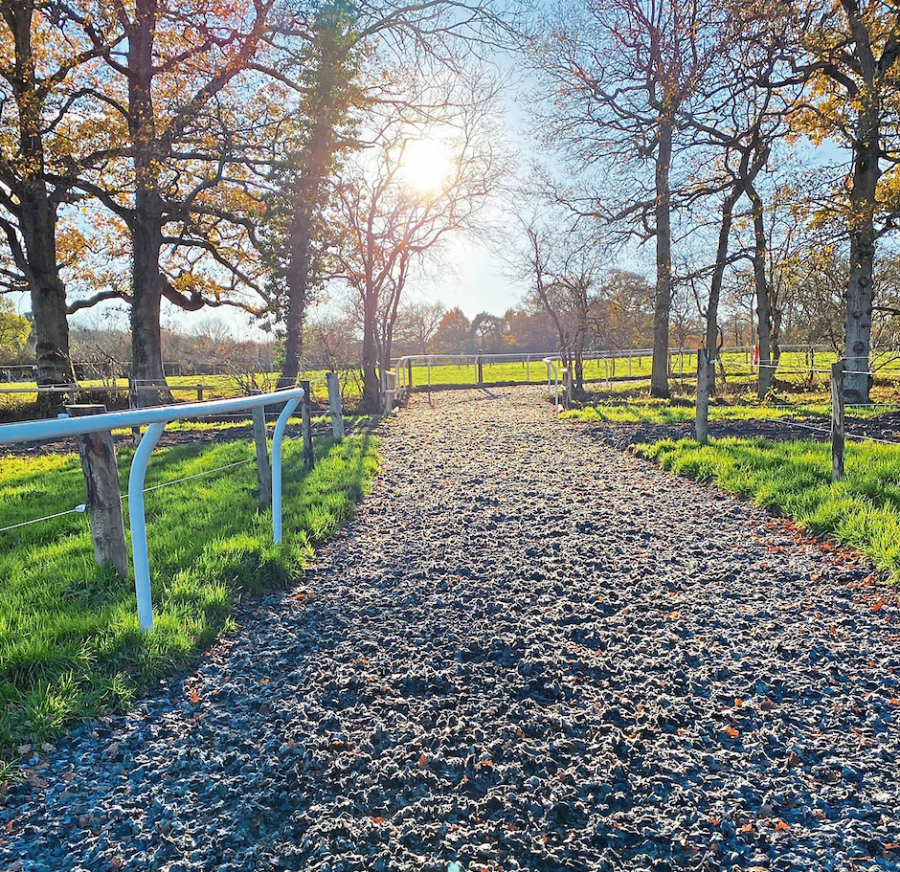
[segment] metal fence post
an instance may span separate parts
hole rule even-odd
[[[135,452],[129,475],[129,512],[137,605],[140,629],[145,632],[153,628],[153,618],[148,549],[144,503],[144,485],[148,463],[155,447],[165,427],[165,423],[150,423],[147,428]]]
[[[406,384],[407,393],[411,393],[411,390],[414,385],[413,378],[413,362],[411,358],[406,361],[407,379],[407,386]]]
[[[831,371],[832,414],[831,427],[832,471],[832,480],[836,482],[841,480],[844,476],[845,468],[845,416],[843,382],[844,374],[844,365],[843,360],[832,364]]]
[[[282,473],[282,446],[283,438],[288,419],[299,403],[300,398],[293,398],[287,400],[277,420],[273,436],[272,455],[272,500],[273,522],[273,541],[279,544],[282,540],[283,527],[282,518],[283,488]]]

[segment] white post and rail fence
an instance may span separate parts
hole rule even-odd
[[[276,543],[282,540],[283,469],[282,445],[288,420],[299,405],[301,410],[305,466],[313,466],[308,381],[302,387],[227,399],[158,406],[108,413],[103,406],[69,406],[68,414],[55,419],[29,421],[0,425],[0,446],[76,437],[86,482],[87,502],[74,510],[89,513],[96,561],[101,566],[108,565],[121,576],[128,576],[128,563],[121,499],[127,497],[132,546],[132,559],[139,623],[143,632],[153,627],[149,560],[144,500],[146,473],[151,456],[167,424],[174,421],[249,410],[253,416],[260,503],[272,506],[272,536]],[[146,427],[132,459],[126,495],[119,494],[117,463],[112,436],[113,429]],[[337,439],[343,438],[344,429],[336,374],[329,381],[333,434]],[[274,428],[270,469],[263,410],[272,405],[282,405]],[[13,529],[33,522],[29,521],[4,529]]]

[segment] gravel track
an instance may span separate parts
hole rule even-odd
[[[10,789],[0,810],[0,868],[28,872],[75,870],[320,870],[493,870],[883,870],[900,868],[900,838],[898,620],[895,594],[869,578],[870,569],[712,488],[681,480],[592,439],[584,426],[556,423],[538,388],[436,393],[433,408],[422,395],[383,429],[383,473],[346,535],[320,551],[303,587],[266,598],[240,616],[240,630],[205,655],[196,671],[162,685],[128,714],[85,725],[33,762],[28,782]]]

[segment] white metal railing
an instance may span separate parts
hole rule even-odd
[[[542,362],[546,365],[547,370],[548,392],[548,398],[551,398],[551,380],[555,381],[554,382],[553,392],[552,396],[555,403],[558,403],[559,391],[559,371],[554,361],[549,357],[545,357]]]
[[[272,448],[272,492],[273,540],[280,543],[282,537],[282,442],[288,419],[305,395],[303,389],[297,388],[264,394],[202,402],[151,407],[84,417],[37,420],[0,425],[0,446],[18,443],[58,439],[122,428],[147,427],[134,454],[128,480],[129,517],[139,622],[143,632],[151,629],[153,625],[149,562],[144,504],[144,486],[149,460],[167,424],[172,421],[255,408],[285,402],[275,425]]]

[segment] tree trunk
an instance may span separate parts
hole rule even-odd
[[[57,214],[46,187],[42,114],[46,93],[38,87],[32,32],[34,3],[3,3],[3,14],[12,32],[14,47],[14,67],[7,75],[12,84],[17,108],[19,165],[23,176],[14,191],[19,200],[17,216],[24,249],[24,270],[30,292],[36,349],[38,385],[67,384],[74,381],[69,348],[69,339],[64,286],[59,273],[56,248]],[[63,394],[39,394],[39,408],[45,416],[62,411]]]
[[[155,69],[153,56],[158,8],[157,0],[136,0],[133,25],[128,42],[128,65],[131,75],[128,80],[129,130],[133,152],[135,183],[134,211],[131,221],[132,255],[132,298],[131,319],[132,341],[132,376],[138,387],[135,405],[139,407],[173,401],[165,382],[161,343],[161,306],[164,278],[160,270],[160,254],[163,243],[163,202],[159,191],[161,164],[152,89]]]
[[[56,257],[56,215],[42,180],[35,180],[24,186],[21,220],[20,224],[28,260],[28,270],[36,352],[38,385],[60,385],[74,382],[74,374],[69,354],[69,336],[64,285],[60,277]],[[50,416],[62,411],[64,395],[60,393],[39,393],[39,410],[42,415]]]
[[[705,358],[708,371],[706,384],[711,395],[715,395],[715,361],[717,357],[718,333],[717,316],[722,284],[727,263],[729,238],[732,224],[734,208],[741,194],[741,187],[734,186],[723,202],[720,228],[707,308],[705,346],[707,351]]]
[[[133,258],[131,323],[132,339],[132,377],[138,386],[135,407],[149,406],[172,401],[172,396],[166,385],[161,343],[161,309],[163,277],[160,272],[159,261],[162,244],[162,222],[160,205],[156,194],[139,188],[137,192],[135,216],[132,229]]]
[[[285,359],[282,372],[278,383],[278,387],[291,387],[295,384],[300,373],[300,366],[303,350],[303,334],[308,292],[311,235],[309,210],[304,204],[298,204],[292,222],[289,240],[290,262],[286,278],[288,301],[288,306],[285,321]]]
[[[670,169],[672,152],[673,130],[671,119],[665,117],[660,120],[659,133],[659,152],[657,156],[655,179],[656,204],[655,209],[656,231],[656,260],[657,274],[654,316],[653,349],[650,392],[652,397],[669,398],[668,373],[669,321],[670,317],[672,288],[671,237]]]
[[[754,234],[754,248],[752,257],[755,289],[759,354],[758,385],[758,396],[761,400],[766,397],[771,389],[774,377],[774,362],[772,344],[773,322],[771,293],[766,273],[767,241],[765,230],[763,203],[756,190],[751,187],[747,191],[752,203]]]
[[[874,262],[876,243],[874,220],[877,184],[880,176],[879,159],[879,129],[877,97],[872,96],[860,111],[857,127],[857,135],[850,200],[850,274],[846,293],[845,348],[845,362],[844,389],[846,398],[852,402],[865,403],[869,402],[869,356],[871,345],[871,325],[874,294]]]
[[[374,411],[378,410],[380,389],[378,373],[378,349],[376,335],[377,306],[373,293],[367,293],[364,299],[364,317],[362,359],[363,393],[361,405],[366,411]]]

